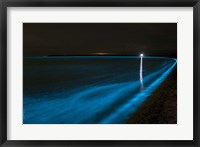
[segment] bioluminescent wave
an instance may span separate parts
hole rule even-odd
[[[46,57],[24,58],[24,81],[23,114],[23,123],[26,124],[118,124],[125,123],[130,116],[134,115],[134,113],[139,107],[155,90],[167,77],[176,65],[176,60],[171,58],[147,57],[119,56],[86,56],[82,57],[76,56],[71,56],[69,57]]]

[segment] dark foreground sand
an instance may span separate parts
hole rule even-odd
[[[172,72],[163,83],[149,98],[133,115],[127,122],[129,124],[176,124],[177,122],[177,68],[176,66]]]

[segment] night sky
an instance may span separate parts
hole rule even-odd
[[[23,46],[24,56],[36,56],[59,55],[138,55],[142,53],[149,56],[158,56],[177,57],[177,23],[23,23]]]

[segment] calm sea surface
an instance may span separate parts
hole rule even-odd
[[[145,57],[142,60],[142,66],[140,57],[123,56],[64,56],[60,57],[24,57],[23,74],[23,123],[26,124],[117,124],[124,123],[152,93],[164,80],[170,73],[176,64],[176,60],[171,58]]]

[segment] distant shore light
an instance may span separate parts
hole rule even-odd
[[[140,54],[140,57],[143,57],[143,54]]]
[[[104,52],[101,52],[97,53],[93,53],[96,55],[109,55],[109,53]]]

